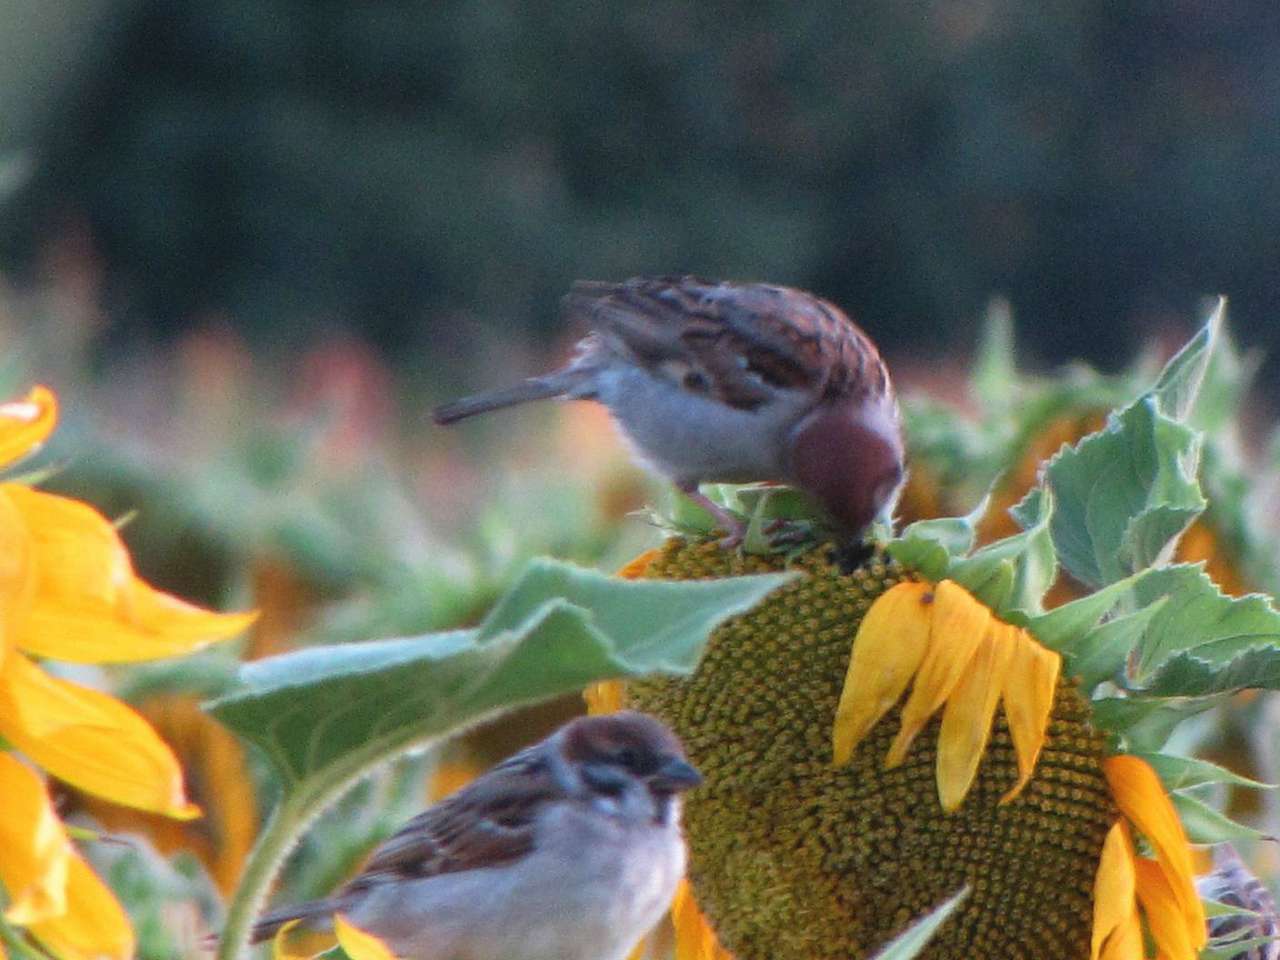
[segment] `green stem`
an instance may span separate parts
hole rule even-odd
[[[8,951],[9,955],[17,960],[50,960],[50,955],[34,946],[20,931],[11,926],[0,915],[0,947]]]
[[[296,797],[286,796],[275,809],[264,826],[250,855],[230,905],[218,947],[217,960],[235,960],[245,953],[251,928],[263,905],[274,877],[308,822],[304,804],[299,803]]]

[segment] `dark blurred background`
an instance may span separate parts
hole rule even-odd
[[[1280,7],[1271,0],[824,2],[582,3],[542,0],[335,3],[319,0],[5,1],[5,105],[14,118],[3,138],[0,268],[21,288],[73,267],[91,275],[101,347],[164,339],[214,319],[231,324],[257,350],[292,350],[320,333],[346,328],[399,361],[428,368],[499,338],[549,341],[558,298],[574,278],[680,271],[811,287],[852,310],[893,354],[944,355],[971,347],[985,302],[996,293],[1013,302],[1021,343],[1046,363],[1081,356],[1114,367],[1155,331],[1191,329],[1202,294],[1229,293],[1234,326],[1246,346],[1278,346],[1280,298]]]

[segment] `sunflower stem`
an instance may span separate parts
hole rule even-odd
[[[296,795],[286,795],[276,807],[265,824],[251,853],[230,904],[218,947],[217,960],[235,960],[244,955],[253,923],[260,912],[277,872],[308,823],[307,804]]]

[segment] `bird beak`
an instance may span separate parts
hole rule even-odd
[[[659,790],[675,793],[690,789],[702,783],[703,778],[691,764],[679,758],[671,758],[658,771],[649,778],[650,785]]]

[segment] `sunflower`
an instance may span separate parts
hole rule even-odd
[[[0,484],[0,657],[0,740],[11,749],[0,753],[0,842],[0,883],[7,901],[1,922],[13,942],[18,929],[62,957],[132,957],[135,942],[128,921],[117,901],[75,848],[54,809],[39,769],[71,786],[110,802],[178,819],[197,818],[201,811],[187,799],[181,767],[168,747],[139,713],[109,695],[47,673],[38,660],[45,658],[82,663],[119,663],[178,655],[241,632],[253,620],[253,614],[218,614],[190,605],[154,589],[136,576],[115,527],[88,504],[38,491],[19,479]],[[25,399],[0,406],[0,466],[7,466],[36,449],[51,434],[57,419],[56,397],[38,386]]]
[[[1200,440],[1186,421],[1215,335],[1213,323],[1164,372],[1155,388],[1037,470],[1037,486],[1010,510],[1020,531],[975,549],[982,514],[913,523],[858,569],[842,569],[826,543],[788,554],[723,550],[694,525],[668,524],[676,535],[620,572],[628,578],[707,579],[790,568],[804,575],[715,631],[693,676],[594,685],[586,695],[595,713],[629,706],[659,715],[679,733],[706,783],[686,801],[692,902],[675,904],[681,947],[690,958],[727,950],[740,960],[819,960],[867,957],[963,888],[969,895],[938,929],[922,955],[936,959],[1193,960],[1208,942],[1206,915],[1194,884],[1192,852],[1179,810],[1199,811],[1197,829],[1218,815],[1184,792],[1188,784],[1231,781],[1231,774],[1203,761],[1160,751],[1176,721],[1247,686],[1280,686],[1280,617],[1267,598],[1225,596],[1198,565],[1172,562],[1178,541],[1206,506],[1195,479]],[[1077,598],[1046,610],[1050,589],[1065,572],[1078,584]],[[768,523],[768,509],[760,508],[752,523]]]

